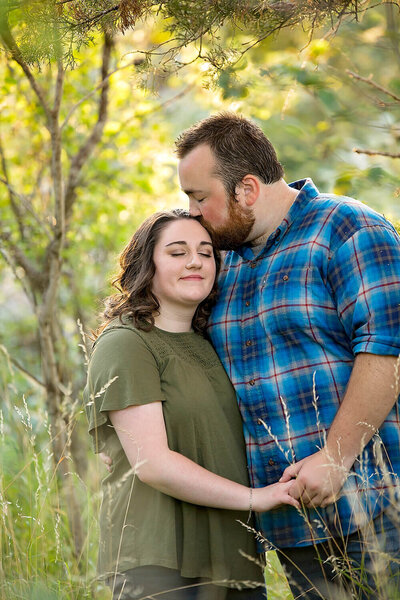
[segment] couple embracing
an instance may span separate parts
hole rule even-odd
[[[179,210],[155,214],[143,223],[120,256],[120,269],[113,282],[118,292],[108,298],[93,349],[85,392],[90,430],[97,452],[105,452],[111,465],[104,481],[100,525],[99,570],[112,589],[114,600],[154,597],[175,599],[260,600],[268,595],[263,582],[262,559],[266,546],[277,549],[295,596],[308,599],[349,597],[373,598],[385,572],[395,590],[399,584],[399,508],[400,438],[398,373],[400,346],[400,239],[392,225],[379,214],[351,198],[320,193],[309,178],[287,184],[273,146],[257,125],[239,116],[225,113],[207,118],[183,133],[177,141],[180,185],[189,198],[190,214]],[[252,530],[262,533],[256,543]]]

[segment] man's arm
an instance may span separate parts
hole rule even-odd
[[[399,372],[400,360],[393,356],[385,356],[362,353],[357,355],[344,398],[329,431],[325,447],[316,453],[309,456],[285,469],[280,481],[287,481],[291,478],[296,477],[289,491],[293,498],[301,499],[305,506],[325,506],[335,501],[347,477],[349,470],[360,453],[387,416],[397,399],[399,392]]]

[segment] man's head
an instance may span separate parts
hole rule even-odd
[[[205,119],[183,132],[176,142],[176,151],[180,160],[179,175],[182,188],[189,196],[191,213],[199,218],[203,225],[209,228],[216,246],[223,249],[234,249],[241,245],[248,239],[255,220],[252,207],[259,194],[261,184],[270,184],[280,180],[283,175],[283,169],[277,158],[274,148],[259,127],[249,120],[232,113],[222,113]]]

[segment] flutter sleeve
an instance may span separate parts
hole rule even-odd
[[[89,431],[94,443],[95,452],[101,452],[112,427],[111,423],[108,417],[108,412],[114,410],[121,410],[129,406],[146,404],[165,400],[161,390],[159,369],[156,359],[141,337],[132,329],[124,327],[111,327],[103,332],[95,342],[89,363],[87,383],[84,392],[84,401],[89,424]]]

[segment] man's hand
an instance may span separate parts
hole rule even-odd
[[[335,462],[328,454],[325,448],[315,453],[286,468],[279,482],[286,482],[295,477],[295,479],[288,491],[289,495],[298,500],[305,506],[311,508],[319,506],[324,507],[333,502],[338,498],[341,489],[348,475],[348,469],[344,466]]]

